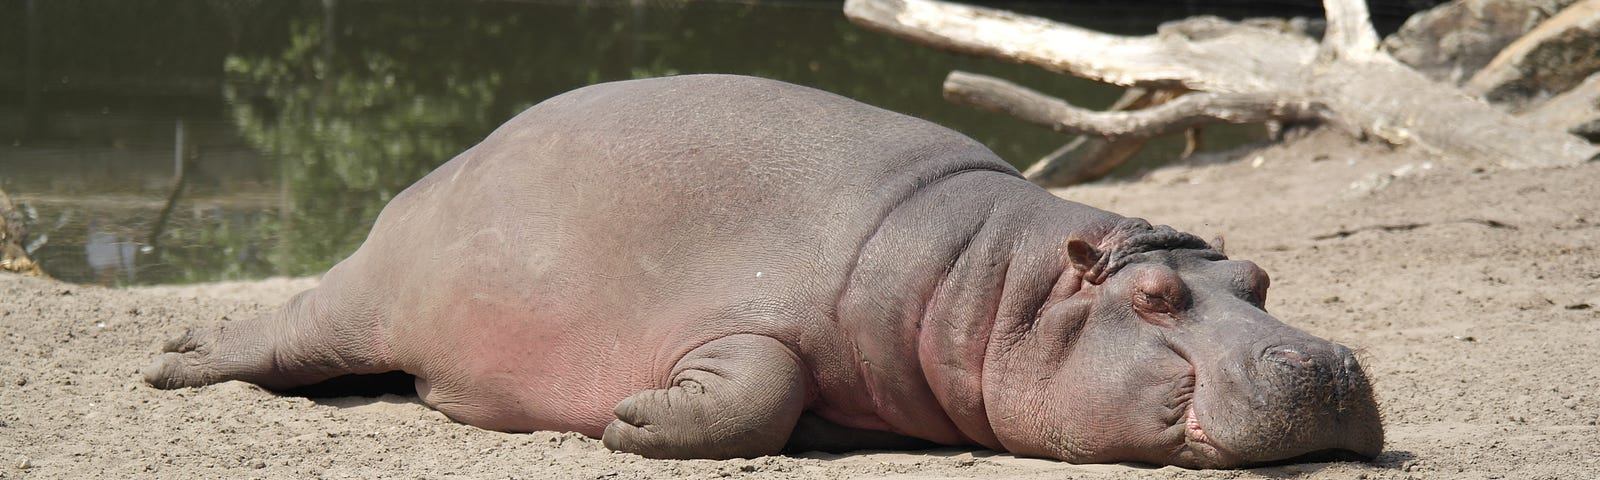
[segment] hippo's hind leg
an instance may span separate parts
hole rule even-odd
[[[167,389],[204,385],[242,379],[272,389],[284,389],[307,385],[347,374],[381,373],[395,370],[384,348],[378,320],[366,298],[352,289],[331,287],[330,284],[348,286],[336,281],[331,273],[321,286],[299,293],[274,313],[246,320],[232,321],[211,328],[191,329],[167,342],[162,351],[142,372],[146,382],[155,387]]]
[[[618,418],[605,429],[602,442],[609,448],[653,458],[703,458],[720,459],[780,454],[804,408],[805,378],[798,357],[782,343],[769,337],[747,334],[738,334],[715,340],[690,351],[674,368],[671,388],[638,392],[620,402],[614,409]]]

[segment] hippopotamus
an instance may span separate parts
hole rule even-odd
[[[1080,463],[1130,461],[1204,468],[1328,458],[1370,459],[1383,448],[1383,430],[1371,386],[1350,349],[1292,328],[1264,311],[1269,276],[1253,262],[1229,259],[1216,242],[1063,199],[1031,183],[980,143],[941,126],[807,87],[743,76],[693,75],[598,84],[559,95],[529,108],[389,201],[361,247],[272,314],[182,333],[142,371],[148,384],[167,389],[238,380],[286,390],[352,374],[410,373],[419,401],[460,422],[500,432],[571,431],[601,439],[607,448],[654,458],[736,458],[811,449],[898,448],[914,444],[964,445]]]

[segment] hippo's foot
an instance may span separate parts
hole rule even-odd
[[[619,402],[614,411],[619,418],[606,427],[602,441],[609,448],[653,458],[698,458],[721,459],[780,454],[804,407],[804,382],[798,358],[783,344],[769,337],[741,334],[717,339],[692,351],[675,366],[671,388],[641,391]]]
[[[189,329],[167,341],[162,350],[142,371],[145,381],[154,387],[168,389],[207,385],[237,379],[256,377],[264,357],[269,356],[271,352],[263,352],[266,342],[239,342],[229,340],[238,337],[229,324],[207,329]]]

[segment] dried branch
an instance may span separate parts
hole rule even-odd
[[[1071,185],[1095,180],[1104,177],[1123,164],[1148,143],[1149,139],[1137,138],[1126,138],[1115,141],[1100,137],[1078,136],[1072,141],[1042,158],[1024,171],[1024,176],[1031,181],[1040,185],[1055,186]],[[1138,110],[1167,102],[1188,91],[1156,90],[1129,87],[1118,100],[1108,107],[1107,111]]]
[[[1082,136],[1047,155],[1023,172],[1026,179],[1040,185],[1050,187],[1068,186],[1097,180],[1106,176],[1122,165],[1148,143],[1150,139],[1132,138],[1113,142],[1100,138]]]
[[[1099,136],[1114,141],[1129,138],[1145,139],[1179,132],[1202,125],[1217,123],[1250,123],[1271,120],[1297,120],[1320,119],[1320,107],[1308,101],[1289,102],[1282,99],[1258,95],[1199,92],[1181,96],[1169,102],[1142,110],[1111,112],[1098,112],[1077,107],[1058,99],[998,78],[957,71],[949,75],[944,84],[945,99],[1011,115],[1027,121],[1048,127],[1059,132]]]

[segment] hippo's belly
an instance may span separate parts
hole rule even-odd
[[[478,211],[519,219],[459,217],[452,229],[460,239],[416,269],[431,271],[435,281],[408,287],[391,315],[390,343],[407,370],[427,384],[424,401],[457,420],[485,428],[504,431],[567,430],[598,437],[614,418],[613,406],[632,393],[667,386],[677,359],[701,344],[733,334],[750,333],[773,337],[794,345],[839,340],[822,311],[833,299],[825,293],[836,288],[823,255],[801,256],[768,252],[821,250],[820,235],[796,228],[797,237],[778,242],[739,236],[737,232],[761,232],[758,227],[725,223],[656,230],[646,220],[631,221],[620,213],[613,221],[593,222],[593,210],[540,209],[529,212],[488,208]],[[811,304],[818,312],[807,325],[773,321],[791,315],[773,315],[761,305],[792,304]],[[767,248],[739,248],[766,244]]]

